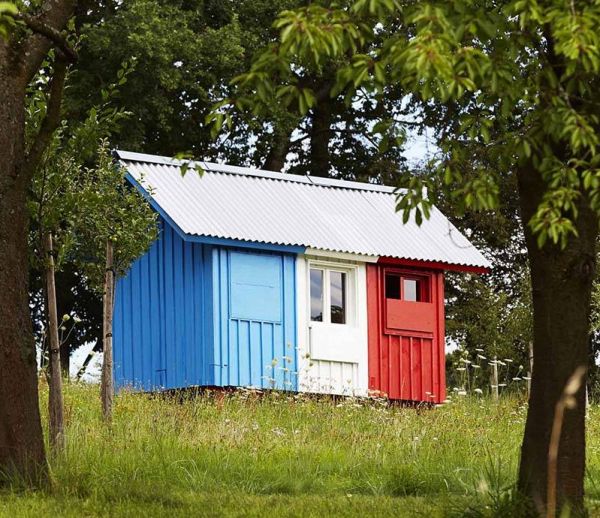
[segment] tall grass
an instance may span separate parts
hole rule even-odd
[[[67,448],[64,454],[50,460],[53,485],[47,492],[37,494],[5,490],[0,493],[0,515],[36,516],[45,511],[67,516],[94,515],[231,515],[248,516],[274,512],[278,515],[406,515],[443,516],[460,513],[469,507],[492,512],[515,477],[526,408],[520,397],[505,397],[498,403],[469,396],[435,409],[393,408],[380,401],[368,403],[352,399],[337,401],[274,392],[258,397],[250,391],[226,395],[167,397],[122,393],[116,400],[114,422],[109,429],[101,421],[98,387],[74,384],[66,387]],[[590,413],[588,486],[591,504],[600,497],[595,481],[600,481],[600,438],[595,407]],[[45,408],[46,389],[41,406]]]

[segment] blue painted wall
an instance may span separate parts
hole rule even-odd
[[[127,275],[117,281],[114,323],[114,369],[116,386],[143,390],[168,389],[197,385],[212,386],[251,386],[297,390],[296,312],[295,303],[295,255],[218,246],[184,240],[162,217],[160,237],[147,253],[133,264]]]
[[[126,276],[117,281],[114,322],[114,362],[115,382],[118,387],[129,386],[137,389],[174,388],[192,385],[210,384],[211,348],[203,346],[211,340],[211,326],[212,318],[210,300],[210,247],[201,244],[185,242],[168,224],[161,222],[161,235],[148,252],[134,263]]]

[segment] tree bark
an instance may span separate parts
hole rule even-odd
[[[109,423],[112,422],[114,390],[113,363],[112,338],[112,327],[114,296],[114,276],[113,245],[112,241],[107,240],[106,249],[106,267],[104,288],[103,311],[103,335],[104,355],[102,371],[101,392],[103,416],[105,421]]]
[[[281,172],[285,164],[287,155],[289,151],[292,133],[292,129],[278,127],[276,126],[274,131],[272,143],[267,156],[263,165],[263,169],[272,171]]]
[[[2,97],[0,104],[0,470],[1,476],[17,475],[34,484],[47,481],[47,469],[39,408],[35,347],[28,300],[28,252],[27,243],[28,227],[27,194],[32,175],[58,122],[60,98],[54,95],[63,85],[65,67],[59,66],[59,77],[53,79],[51,87],[52,93],[40,131],[27,151],[25,147],[25,99],[27,86],[34,77],[58,37],[66,44],[60,32],[66,25],[73,11],[75,0],[45,0],[34,10],[37,14],[29,20],[35,27],[27,23],[31,33],[17,29],[6,39],[0,37],[0,90]],[[25,12],[30,8],[26,2],[21,10]]]
[[[48,310],[49,348],[50,355],[49,398],[48,404],[49,414],[49,431],[50,445],[53,452],[61,451],[64,447],[64,410],[59,338],[55,280],[55,271],[52,233],[48,232],[45,235],[45,248],[47,256],[46,271],[47,299]]]
[[[332,135],[331,126],[332,120],[331,101],[328,99],[320,102],[314,107],[312,117],[312,123],[310,131],[310,169],[311,175],[321,177],[328,177],[330,165],[329,145]]]
[[[31,483],[38,483],[44,480],[46,475],[45,455],[39,408],[35,347],[28,305],[28,251],[27,247],[28,221],[26,206],[26,191],[29,181],[22,173],[24,158],[24,122],[25,82],[10,65],[16,59],[7,48],[0,45],[0,90],[2,97],[0,104],[0,472],[22,476]]]
[[[549,244],[540,249],[527,224],[539,205],[545,186],[539,174],[534,169],[518,171],[519,195],[531,270],[533,305],[533,364],[529,407],[522,446],[518,485],[520,492],[532,500],[538,515],[546,512],[549,446],[556,406],[568,380],[578,367],[587,365],[591,290],[595,272],[595,246],[598,235],[597,217],[590,209],[585,199],[580,203],[579,216],[576,222],[578,237],[571,238],[565,249]],[[566,411],[561,431],[557,462],[557,498],[558,510],[567,503],[576,511],[583,511],[585,455],[585,391],[581,388],[575,395],[576,407]]]

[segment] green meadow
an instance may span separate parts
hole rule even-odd
[[[121,393],[116,399],[114,423],[109,427],[101,422],[98,386],[72,384],[66,386],[67,449],[50,459],[51,487],[37,493],[23,489],[18,481],[0,493],[0,515],[13,517],[44,516],[394,516],[518,516],[518,503],[511,488],[517,469],[518,451],[526,413],[524,399],[517,395],[503,397],[499,403],[473,396],[453,396],[452,402],[436,408],[404,408],[377,401],[319,398],[278,393],[258,395],[249,390],[228,394],[181,394],[171,397]],[[587,497],[591,513],[600,512],[600,409],[594,405],[589,411]],[[42,407],[46,405],[46,389],[42,389]]]

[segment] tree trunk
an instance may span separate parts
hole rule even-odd
[[[112,241],[108,240],[106,247],[106,267],[104,289],[103,310],[103,347],[104,357],[102,371],[102,383],[101,392],[103,416],[106,422],[111,422],[112,418],[113,408],[114,388],[112,342],[112,330],[113,308],[114,297],[113,246]]]
[[[280,172],[285,165],[287,156],[290,146],[291,140],[291,136],[293,129],[289,129],[284,122],[280,125],[275,127],[271,147],[263,165],[263,169],[273,171]]]
[[[47,313],[49,334],[50,354],[49,399],[48,403],[49,413],[49,435],[51,448],[54,452],[61,451],[64,447],[64,410],[60,350],[60,343],[59,339],[55,281],[55,271],[52,233],[47,232],[44,238],[45,249],[47,256],[46,269],[47,303],[48,309]]]
[[[10,65],[13,58],[5,48],[0,46],[0,90],[2,97],[0,104],[0,472],[18,474],[33,483],[41,482],[46,476],[45,454],[39,408],[35,347],[28,305],[28,251],[27,247],[28,221],[26,206],[26,195],[28,180],[22,172],[24,156],[24,105],[25,85]]]
[[[332,135],[331,126],[332,120],[331,101],[328,99],[318,103],[314,108],[312,116],[312,123],[310,133],[310,171],[313,176],[325,177],[329,176],[330,161],[329,150],[329,145]]]
[[[545,188],[543,181],[534,170],[522,170],[518,172],[520,201],[531,270],[533,305],[533,367],[529,408],[522,447],[518,485],[521,492],[532,500],[539,515],[546,512],[549,446],[556,405],[560,398],[568,379],[579,366],[587,366],[591,288],[595,273],[595,246],[598,233],[597,217],[589,208],[585,199],[580,205],[577,222],[578,238],[572,238],[564,249],[547,243],[541,250],[537,245],[536,238],[526,224],[535,212]],[[575,510],[583,510],[583,487],[585,463],[585,391],[581,388],[576,394],[576,408],[566,411],[561,433],[557,462],[557,501],[559,510],[567,503]]]

